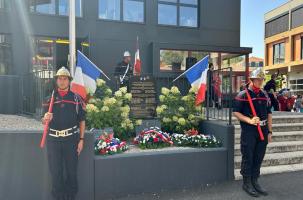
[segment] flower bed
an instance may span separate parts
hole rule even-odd
[[[160,130],[160,128],[156,127],[151,127],[151,128],[143,130],[134,140],[134,143],[138,145],[141,149],[151,149],[167,147],[173,145],[173,143],[170,138],[169,134]]]
[[[124,152],[128,150],[128,146],[125,141],[121,141],[117,138],[115,138],[114,139],[113,134],[103,134],[105,135],[101,135],[95,142],[95,154],[98,155],[111,155]]]
[[[172,142],[173,140],[174,145],[179,146],[199,147],[202,148],[210,148],[221,147],[222,145],[222,143],[215,138],[215,137],[211,135],[206,135],[200,134],[194,135],[178,134],[174,134],[171,136]]]
[[[189,147],[212,148],[217,147],[221,147],[222,145],[221,141],[217,140],[215,136],[199,134],[197,130],[193,129],[185,132],[185,134],[181,134],[175,133],[171,135],[167,133],[162,131],[157,127],[152,127],[148,129],[146,129],[143,131],[134,139],[134,143],[138,145],[141,149],[151,149],[167,147],[174,145],[177,146]]]

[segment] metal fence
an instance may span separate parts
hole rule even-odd
[[[204,107],[202,111],[207,120],[223,120],[231,124],[232,114],[232,101],[233,97],[232,88],[232,77],[233,75],[231,67],[218,70],[209,70],[206,96],[206,100],[203,104]],[[39,116],[42,114],[42,104],[46,97],[50,95],[54,87],[54,81],[53,77],[54,73],[52,70],[43,70],[23,75],[23,113]],[[174,77],[156,77],[151,74],[143,74],[139,77],[145,78],[151,76],[155,83],[156,101],[157,105],[159,101],[158,97],[161,92],[161,88],[165,87],[169,88],[173,86],[177,86],[183,96],[186,94],[190,88],[190,84],[184,76],[173,83]],[[111,74],[109,76],[111,80],[106,82],[113,91],[118,89],[120,85],[118,76]]]
[[[51,70],[42,70],[23,75],[22,80],[22,103],[22,109],[24,114],[27,114],[39,116],[42,115],[42,104],[46,97],[50,95],[54,87],[54,83],[53,78],[54,72]]]
[[[227,67],[229,68],[224,68],[216,70],[209,70],[208,76],[207,87],[205,107],[204,111],[207,120],[213,119],[227,121],[230,125],[232,122],[232,103],[234,95],[232,89],[233,72],[231,67]]]

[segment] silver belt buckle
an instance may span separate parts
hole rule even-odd
[[[268,120],[262,120],[264,121],[260,121],[260,126],[265,126],[267,121]]]
[[[62,131],[57,131],[56,135],[58,135],[60,137],[65,137],[66,135],[66,131],[64,130]]]

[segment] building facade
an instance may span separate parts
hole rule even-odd
[[[265,14],[265,68],[270,74],[278,72],[286,77],[286,86],[290,89],[295,93],[303,94],[303,0],[293,0]]]
[[[111,75],[114,71],[116,64],[122,60],[123,52],[129,50],[134,58],[137,44],[137,36],[139,40],[139,46],[142,65],[142,73],[162,78],[175,77],[186,69],[186,58],[193,57],[199,59],[208,54],[210,55],[215,67],[219,68],[224,61],[221,54],[229,54],[233,56],[248,55],[253,49],[240,47],[240,16],[241,0],[235,0],[141,0],[76,0],[76,31],[77,49],[83,52],[100,68],[107,74]],[[0,106],[0,111],[8,113],[15,112],[20,112],[28,101],[26,96],[34,96],[38,94],[32,87],[47,83],[46,79],[52,77],[54,72],[60,67],[68,65],[68,0],[0,0],[0,86],[0,91],[11,86],[6,84],[13,81],[5,81],[9,76],[19,80],[19,93],[15,103],[7,99],[13,106],[8,110],[7,106]],[[28,80],[39,77],[38,82],[33,85]]]

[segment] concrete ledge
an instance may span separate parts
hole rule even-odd
[[[181,151],[169,151],[142,153],[122,154],[108,157],[96,156],[95,159],[95,199],[113,198],[118,197],[125,196],[129,194],[134,194],[146,192],[158,192],[162,190],[169,190],[195,187],[220,182],[227,180],[227,172],[226,167],[227,159],[226,155],[227,150],[225,148],[203,149],[193,149],[179,150]]]

